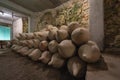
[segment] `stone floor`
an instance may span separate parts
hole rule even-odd
[[[63,68],[59,70],[46,65],[41,63],[42,62],[35,62],[31,60],[27,57],[23,57],[20,55],[15,53],[8,49],[7,50],[5,49],[0,49],[0,80],[78,80],[76,79],[72,76],[71,76],[67,70],[67,68]],[[81,79],[79,80],[83,80],[85,79]]]
[[[107,63],[108,69],[108,70],[103,71],[105,70],[101,71],[97,70],[95,71],[87,71],[86,78],[86,80],[120,80],[120,55],[115,55],[111,54],[113,55],[109,54],[105,54],[103,55],[106,63]]]
[[[12,52],[11,50],[7,49],[8,50],[4,49],[0,49],[0,80],[76,80],[75,78],[70,75],[66,69],[60,69],[62,70],[55,69],[51,67],[50,67],[38,62],[34,62],[29,59],[30,58],[23,57],[17,54]],[[94,69],[96,70],[90,69],[89,71],[89,67],[86,75],[86,80],[120,80],[120,55],[118,56],[119,55],[103,54],[104,59],[108,66],[108,70],[104,70]]]

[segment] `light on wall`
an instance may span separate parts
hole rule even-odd
[[[0,14],[1,15],[2,15],[1,11]]]
[[[13,17],[12,16],[11,14],[3,13],[3,16],[9,17]]]
[[[2,11],[0,11],[0,15],[6,17],[12,17],[12,14],[9,14]]]
[[[0,15],[4,15],[4,12],[2,11],[0,11]]]

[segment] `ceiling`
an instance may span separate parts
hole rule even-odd
[[[27,17],[27,16],[13,11],[6,8],[0,6],[0,25],[1,23],[12,24],[12,21],[14,21],[22,17]]]
[[[21,17],[23,17],[30,16],[34,14],[34,12],[38,12],[48,9],[54,8],[58,6],[67,1],[69,0],[0,0],[0,23],[2,19],[3,20],[7,20],[8,21],[16,20]],[[1,14],[2,11],[4,14]],[[7,21],[3,21],[5,22]]]
[[[69,0],[8,0],[10,1],[25,8],[31,11],[36,12],[42,11],[46,9],[54,8],[67,1]]]

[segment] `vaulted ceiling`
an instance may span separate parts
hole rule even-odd
[[[10,1],[25,8],[31,11],[36,12],[42,11],[46,9],[54,8],[67,1],[69,0],[8,0]]]

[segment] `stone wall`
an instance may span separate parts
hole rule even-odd
[[[23,33],[28,33],[28,18],[27,17],[23,17],[22,19],[23,25]]]
[[[17,38],[16,37],[19,33],[23,33],[23,25],[22,18],[20,18],[16,20],[13,22],[12,35],[13,33],[12,38],[13,39]]]
[[[88,27],[88,0],[69,0],[69,1],[53,9],[49,9],[38,13],[35,13],[35,15],[33,19],[34,23],[34,31],[38,31],[42,29],[43,28],[45,28],[45,25],[50,24],[54,25],[54,26],[58,27],[62,25],[66,25],[73,21],[78,21],[81,25],[81,26],[89,28]]]
[[[114,41],[116,36],[119,35],[120,35],[120,0],[104,0],[104,15],[105,13],[104,17],[105,16],[104,20],[105,26],[105,31],[104,29],[105,33],[105,39],[103,40],[105,40],[104,44],[105,42],[105,47],[110,47]]]

